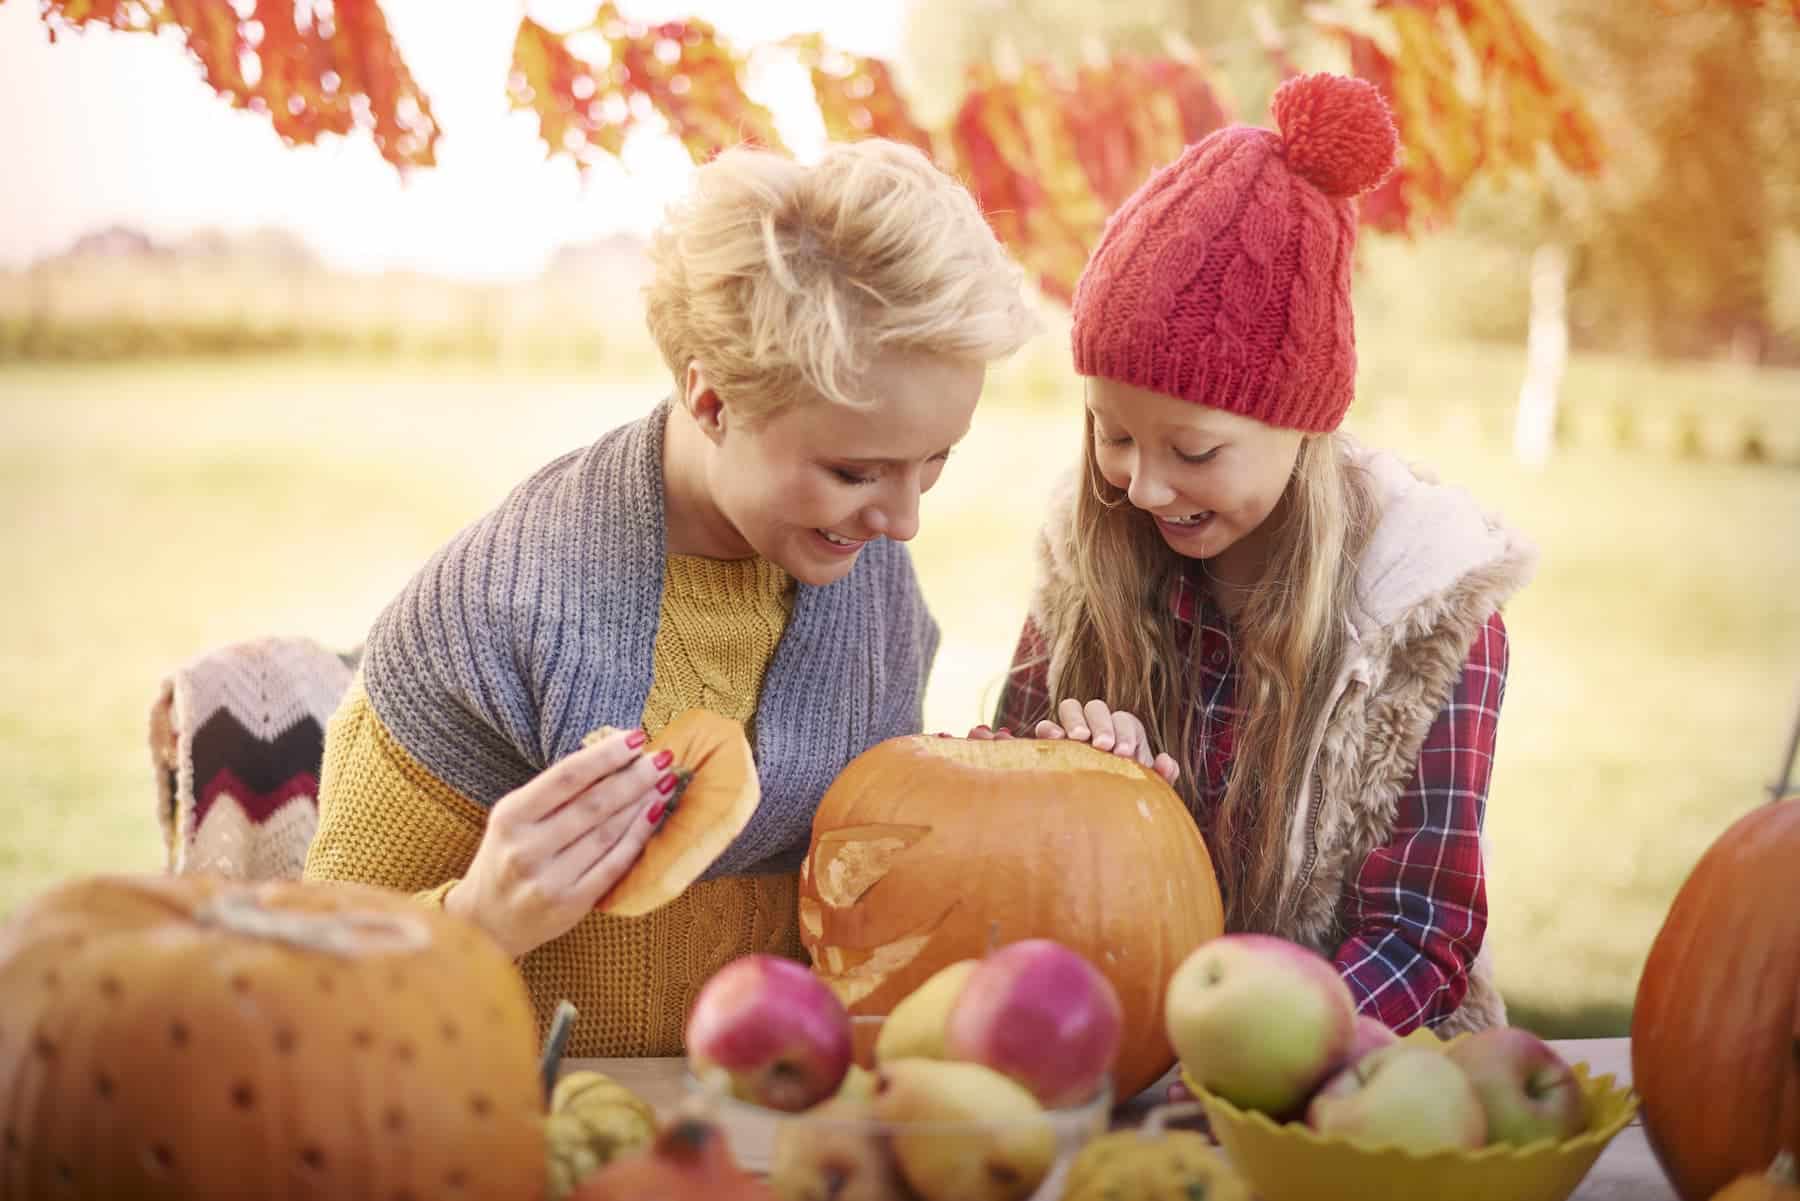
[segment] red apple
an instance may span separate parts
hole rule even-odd
[[[1367,1014],[1358,1014],[1354,1022],[1352,1038],[1342,1066],[1349,1066],[1371,1052],[1393,1044],[1399,1041],[1399,1036],[1382,1021]]]
[[[985,1065],[1021,1083],[1045,1106],[1055,1107],[1079,1103],[1093,1096],[1114,1064],[1120,1042],[1123,1018],[1121,1003],[1111,982],[1083,956],[1051,939],[1029,939],[1008,944],[988,954],[967,976],[949,1012],[944,1045],[951,1058]]]
[[[1175,971],[1166,989],[1167,1032],[1185,1068],[1201,1086],[1241,1107],[1281,1116],[1295,1109],[1344,1058],[1352,1040],[1355,1017],[1353,996],[1333,965],[1319,954],[1289,941],[1265,935],[1241,934],[1215,937],[1195,950]]]
[[[686,1023],[685,1042],[692,1070],[702,1081],[724,1076],[734,1097],[777,1109],[800,1112],[834,1094],[852,1061],[851,1025],[846,1011],[836,994],[806,967],[789,959],[754,953],[737,959],[716,972],[702,988]]]
[[[1489,1028],[1456,1041],[1445,1053],[1464,1071],[1481,1101],[1488,1120],[1490,1141],[1522,1145],[1548,1138],[1562,1141],[1587,1129],[1586,1099],[1570,1066],[1549,1045],[1530,1031],[1515,1027]]]
[[[1347,1137],[1374,1144],[1397,1146],[1421,1153],[1452,1148],[1476,1149],[1486,1143],[1487,1125],[1481,1102],[1463,1071],[1438,1050],[1401,1043],[1374,1051],[1334,1076],[1314,1096],[1307,1109],[1306,1123],[1322,1134]]]

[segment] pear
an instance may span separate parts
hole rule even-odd
[[[877,1130],[869,1098],[839,1095],[809,1111],[803,1118],[781,1123],[774,1140],[768,1180],[780,1201],[910,1201],[911,1196]]]
[[[853,1098],[868,1101],[874,1096],[876,1077],[874,1073],[853,1062],[849,1067],[833,1099]]]
[[[983,1065],[949,1060],[899,1059],[880,1067],[873,1106],[876,1116],[890,1126],[889,1143],[906,1181],[925,1201],[1022,1201],[1036,1190],[1052,1167],[1058,1147],[1049,1119],[1032,1094],[1013,1080]]]
[[[945,1045],[949,1014],[979,960],[965,959],[950,964],[934,973],[896,1005],[882,1024],[874,1047],[876,1062],[881,1063],[904,1058],[944,1059],[949,1057]]]

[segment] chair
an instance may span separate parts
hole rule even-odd
[[[167,871],[173,874],[206,873],[247,880],[298,878],[318,820],[317,803],[325,726],[349,685],[360,660],[361,647],[341,654],[305,637],[270,637],[230,644],[203,653],[174,670],[161,683],[149,714],[150,749],[156,776],[157,814],[164,838]]]

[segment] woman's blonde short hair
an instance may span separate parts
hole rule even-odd
[[[1023,295],[1021,271],[1000,246],[969,192],[914,147],[878,138],[830,146],[818,162],[808,166],[778,153],[748,148],[730,149],[697,170],[689,199],[673,208],[650,246],[654,275],[647,289],[647,323],[680,388],[689,362],[698,362],[711,386],[741,411],[757,416],[814,396],[849,405],[869,402],[856,394],[859,376],[872,356],[888,349],[928,352],[983,363],[1011,355],[1036,332],[1037,322]]]

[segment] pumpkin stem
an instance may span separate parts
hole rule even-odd
[[[557,1005],[540,1059],[540,1077],[547,1107],[555,1085],[567,1042],[578,1014],[577,1008],[568,999],[560,999]]]
[[[282,942],[304,949],[347,957],[418,950],[430,945],[430,932],[423,922],[409,916],[343,911],[315,913],[266,907],[250,890],[221,891],[191,913],[195,924],[219,927],[246,936]]]
[[[1795,1153],[1783,1150],[1776,1155],[1767,1173],[1767,1178],[1770,1182],[1780,1185],[1793,1186],[1800,1182],[1800,1177],[1797,1177]]]
[[[1167,1122],[1206,1116],[1204,1105],[1196,1101],[1161,1105],[1152,1109],[1140,1129],[1140,1134],[1145,1137],[1156,1137],[1164,1133]]]

